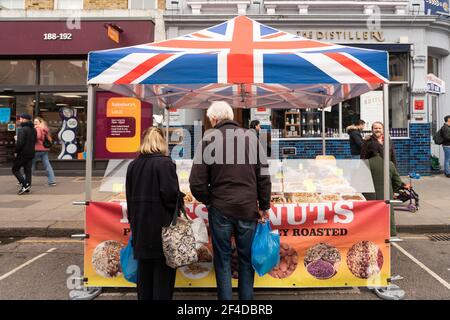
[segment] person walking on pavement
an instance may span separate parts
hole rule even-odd
[[[51,139],[48,139],[49,135],[49,130],[47,125],[43,118],[37,117],[34,121],[34,126],[37,134],[35,148],[35,155],[33,159],[32,166],[32,171],[34,172],[37,159],[41,159],[47,174],[48,182],[48,186],[56,186],[56,181],[54,172],[49,160],[48,153],[50,147],[44,146],[46,137],[51,143]]]
[[[384,127],[383,123],[377,121],[372,124],[372,135],[367,138],[364,142],[361,148],[361,153],[360,158],[363,159],[369,159],[367,153],[367,148],[370,142],[375,142],[382,146],[384,145]],[[390,148],[389,152],[390,156],[390,161],[392,161],[396,167],[397,165],[396,157],[395,153],[394,148],[392,141],[389,136]]]
[[[263,136],[260,135],[261,131],[260,121],[258,120],[252,120],[250,123],[249,129],[254,130],[255,133],[263,148],[266,152],[266,156],[269,157],[271,156],[271,145],[270,140],[267,135],[263,135]]]
[[[446,177],[450,179],[450,115],[448,115],[444,117],[444,122],[445,122],[440,130],[443,140],[442,147],[443,145],[444,157],[444,172]]]
[[[270,207],[271,184],[266,157],[261,151],[257,158],[258,139],[252,131],[240,128],[238,123],[234,121],[233,111],[229,104],[223,101],[216,101],[211,104],[207,111],[207,116],[213,128],[205,133],[200,145],[195,152],[194,161],[189,179],[190,189],[194,197],[208,207],[208,216],[213,248],[213,261],[215,270],[218,300],[232,300],[232,272],[231,268],[232,250],[232,234],[234,234],[239,261],[238,291],[239,299],[244,300],[250,300],[254,298],[253,288],[254,284],[254,271],[251,261],[251,247],[257,224],[258,218],[267,218]],[[238,145],[240,138],[242,145]]]
[[[145,130],[138,157],[128,165],[126,177],[126,193],[128,217],[130,224],[132,236],[132,244],[134,256],[138,261],[137,280],[137,291],[139,300],[172,300],[176,270],[166,265],[162,244],[162,227],[170,225],[177,202],[177,196],[181,198],[175,164],[168,156],[168,147],[161,129],[152,127]]]
[[[364,128],[365,124],[365,120],[360,119],[356,123],[351,125],[346,128],[346,130],[349,136],[349,141],[351,152],[351,158],[354,159],[360,159],[361,149],[362,146],[364,141],[362,136],[362,132]]]
[[[24,114],[19,115],[21,128],[18,132],[15,151],[15,158],[12,169],[14,175],[20,184],[20,189],[18,193],[20,195],[30,191],[32,179],[32,162],[35,154],[36,132],[35,130],[29,114],[24,113]],[[20,171],[22,167],[24,171],[25,178]]]

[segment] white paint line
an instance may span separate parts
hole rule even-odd
[[[23,264],[7,273],[1,276],[0,277],[0,281],[1,281],[7,278],[18,271],[34,262],[35,261],[43,257],[57,249],[58,248],[52,248],[47,251],[46,252],[39,255]]]
[[[397,244],[396,243],[392,243],[393,247],[394,246],[400,251],[426,271],[437,280],[444,286],[448,289],[450,290],[450,284],[440,277],[434,272],[418,260],[410,254],[404,249]]]
[[[21,240],[16,242],[20,243],[79,243],[84,244],[84,240]]]

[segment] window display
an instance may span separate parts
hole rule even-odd
[[[66,160],[75,159],[84,159],[84,150],[86,138],[86,118],[87,96],[86,92],[76,93],[40,93],[39,115],[47,121],[53,141],[53,145],[49,152],[49,159],[62,159]]]

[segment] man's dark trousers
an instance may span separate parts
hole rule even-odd
[[[32,175],[32,162],[33,158],[23,157],[17,157],[14,162],[12,169],[12,171],[15,176],[22,186],[27,186],[31,185]],[[21,174],[20,169],[23,166],[24,170],[25,177]]]

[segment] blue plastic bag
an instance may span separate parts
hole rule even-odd
[[[280,238],[279,234],[277,230],[271,231],[270,222],[271,221],[267,221],[263,223],[258,223],[255,235],[253,241],[251,250],[252,258],[252,265],[255,270],[259,276],[262,276],[270,271],[279,263],[280,257]]]
[[[132,245],[132,236],[130,236],[127,246],[120,251],[120,261],[123,275],[126,280],[133,283],[137,283],[137,276],[138,262],[134,257]]]

